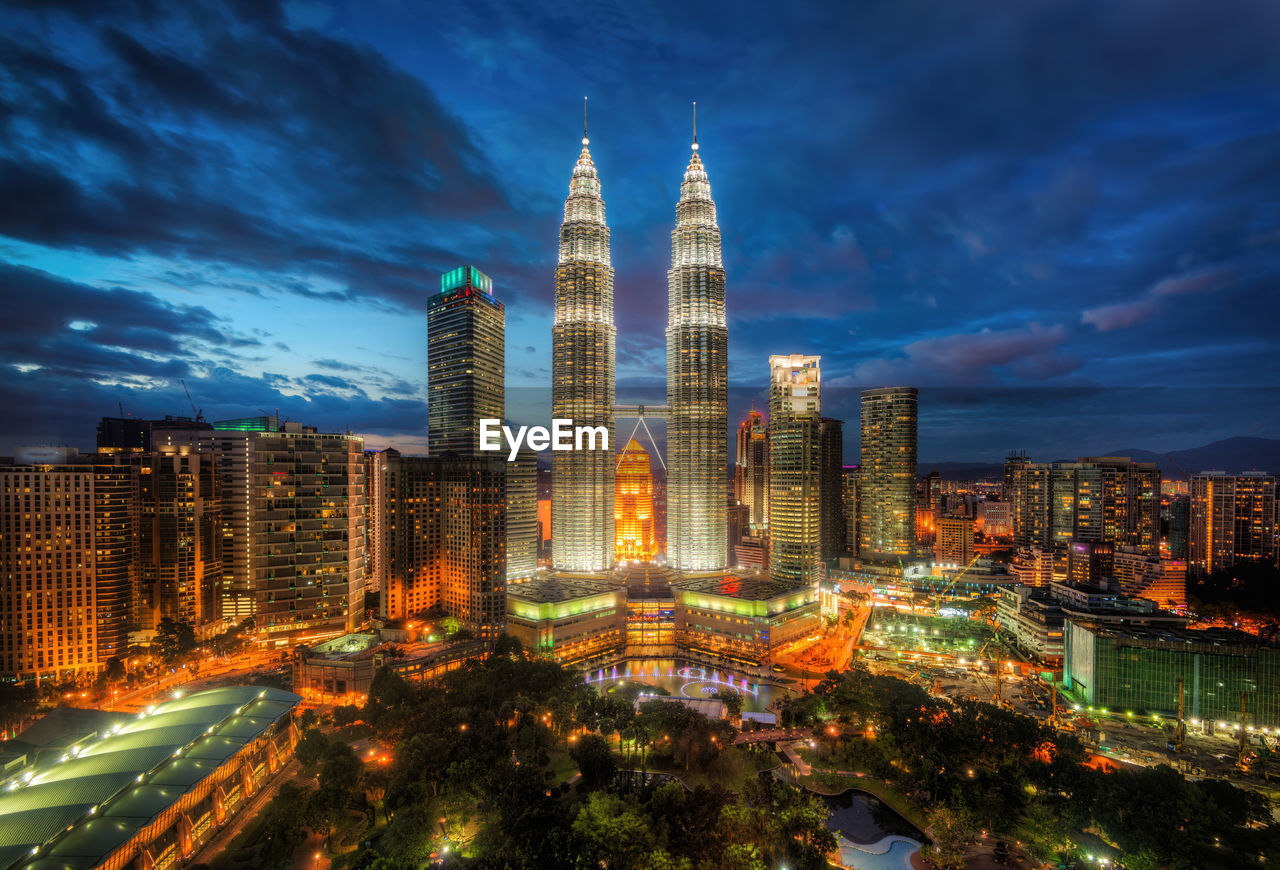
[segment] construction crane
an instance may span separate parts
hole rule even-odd
[[[975,555],[973,559],[964,567],[938,595],[939,598],[944,597],[949,594],[956,584],[982,557],[981,555]]]
[[[185,383],[185,379],[180,379],[192,410],[193,412],[195,421],[199,422],[203,421],[202,409],[197,410],[189,390]]]

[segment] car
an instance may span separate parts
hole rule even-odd
[[[772,671],[776,673],[782,673],[786,669],[782,665],[778,664],[774,664],[771,668]]]

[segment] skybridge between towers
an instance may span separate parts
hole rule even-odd
[[[656,455],[665,473],[667,468],[662,451],[658,449],[656,442],[645,421],[646,417],[667,421],[670,413],[669,405],[635,404],[615,404],[612,409],[616,419],[636,419],[637,422],[629,439],[618,443],[628,443],[643,426],[649,439],[653,454]],[[621,452],[617,463],[621,463]]]

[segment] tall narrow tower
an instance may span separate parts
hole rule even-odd
[[[695,118],[692,154],[682,182],[676,224],[672,234],[672,262],[668,273],[669,323],[667,330],[668,422],[668,552],[670,565],[680,571],[718,569],[727,565],[727,329],[725,315],[725,274],[722,261],[721,238],[707,174],[698,153]]]
[[[610,441],[597,450],[562,451],[553,453],[552,532],[553,565],[558,569],[578,571],[605,571],[614,565],[614,421],[616,333],[613,310],[613,271],[600,180],[588,149],[584,112],[583,147],[573,171],[560,234],[553,327],[552,417],[572,419],[575,426],[607,427]]]

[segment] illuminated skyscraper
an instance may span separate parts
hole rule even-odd
[[[613,313],[613,271],[600,180],[588,149],[584,123],[583,147],[573,171],[560,234],[553,325],[552,394],[553,418],[572,419],[575,426],[607,427],[609,440],[602,450],[556,451],[552,458],[552,554],[556,569],[579,571],[605,571],[614,565],[614,423],[616,332]]]
[[[428,342],[428,429],[429,447],[432,454],[454,451],[466,456],[477,455],[479,451],[479,420],[504,418],[505,372],[505,317],[503,304],[494,298],[492,280],[473,266],[461,266],[442,275],[440,293],[432,296],[427,303]]]
[[[915,498],[917,463],[917,418],[918,390],[912,386],[863,390],[861,410],[860,555],[910,556],[915,543]]]
[[[1254,561],[1274,564],[1277,556],[1276,531],[1277,480],[1274,476],[1260,472],[1245,472],[1235,476],[1218,471],[1209,471],[1191,476],[1189,561],[1191,571],[1197,574],[1211,574],[1242,562]]]
[[[770,573],[774,578],[801,583],[816,580],[821,546],[820,505],[822,468],[819,357],[793,354],[770,356],[769,453],[769,485]]]
[[[615,481],[615,519],[616,533],[615,558],[619,561],[653,561],[657,551],[654,527],[653,481],[649,455],[635,439],[631,439],[618,457]]]
[[[671,268],[668,273],[667,379],[669,414],[667,427],[668,477],[667,501],[668,559],[673,568],[686,571],[724,568],[727,563],[727,329],[725,315],[725,278],[721,250],[721,235],[707,175],[699,156],[695,127],[691,158],[684,174],[672,242]]]
[[[748,524],[753,529],[767,527],[768,521],[768,445],[766,424],[763,413],[753,410],[738,427],[735,472],[735,496],[738,502],[748,508]]]

